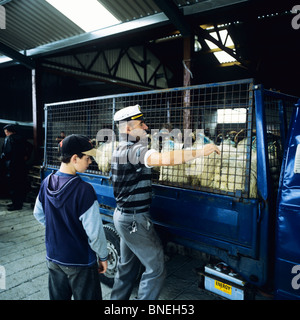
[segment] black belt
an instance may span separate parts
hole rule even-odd
[[[117,207],[117,208],[120,212],[129,214],[133,214],[136,213],[134,214],[140,213],[149,212],[149,208],[139,209],[126,209]]]

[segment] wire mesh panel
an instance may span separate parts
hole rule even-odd
[[[166,152],[179,149],[191,150],[195,151],[202,148],[206,143],[214,143],[221,149],[221,155],[213,154],[207,157],[201,157],[184,164],[154,168],[152,177],[153,183],[223,194],[256,197],[256,170],[255,129],[253,125],[253,85],[251,79],[232,82],[197,86],[103,97],[46,105],[46,165],[53,167],[59,167],[56,136],[63,130],[67,134],[78,133],[86,135],[92,139],[99,151],[96,161],[88,168],[90,173],[109,176],[112,151],[118,144],[118,133],[113,121],[114,113],[124,107],[140,104],[147,125],[149,129],[149,148],[155,149],[160,152]]]
[[[285,95],[275,92],[265,90],[264,101],[266,121],[268,155],[269,161],[270,173],[270,177],[273,190],[276,195],[278,190],[279,184],[279,179],[284,149],[284,143],[291,117],[297,98],[291,96]]]
[[[45,106],[46,116],[46,148],[45,159],[46,165],[56,168],[60,166],[58,148],[58,143],[57,138],[62,130],[66,135],[75,134],[80,134],[88,136],[92,141],[95,146],[99,147],[99,143],[95,140],[100,127],[101,128],[105,128],[112,129],[112,108],[113,106],[112,99],[105,99],[101,100],[97,99],[88,99],[56,104],[50,104]],[[94,163],[88,168],[90,168],[89,172],[99,174],[99,169],[96,163]]]

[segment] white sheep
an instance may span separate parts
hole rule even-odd
[[[107,142],[103,143],[98,147],[96,156],[94,159],[98,165],[99,170],[103,173],[108,173],[110,170],[111,166],[111,162],[113,150],[117,148],[118,146],[118,141],[113,142]]]
[[[179,185],[187,184],[193,186],[205,187],[230,192],[234,192],[238,190],[244,191],[245,185],[247,139],[243,139],[238,144],[236,148],[229,140],[224,140],[219,147],[221,151],[221,155],[213,153],[208,156],[197,158],[187,163],[174,166],[163,166],[159,168],[160,172],[159,181],[164,182],[170,182]],[[111,167],[112,152],[118,145],[118,141],[102,143],[98,148],[95,160],[97,162],[99,170],[103,173],[108,173]],[[253,147],[251,153],[250,186],[249,196],[252,198],[257,198],[257,162],[256,151]],[[181,150],[183,147],[183,143],[174,141],[168,137],[163,140],[161,153],[174,150]],[[202,149],[204,145],[204,140],[199,139],[193,144],[192,149]]]
[[[234,192],[238,190],[244,191],[245,187],[246,161],[246,147],[247,139],[242,139],[236,148],[232,142],[225,140],[219,147],[221,151],[221,156],[214,153],[206,157],[198,158],[185,165],[189,165],[189,170],[188,170],[192,185],[212,188],[214,189],[218,189],[229,192]],[[252,149],[251,159],[250,182],[250,190],[249,194],[251,198],[255,198],[257,195],[256,151]],[[204,146],[199,142],[192,147],[201,148]]]
[[[220,168],[220,156],[215,153],[213,153],[208,156],[202,157],[197,158],[185,164],[187,167],[186,172],[190,179],[192,185],[206,187],[213,187],[215,180],[216,176],[219,172]]]
[[[185,173],[185,167],[184,163],[179,165],[171,166],[164,166],[160,167],[160,172],[159,181],[176,183],[180,185],[188,183],[188,178]],[[181,150],[183,146],[183,143],[178,142],[174,142],[174,141],[168,138],[162,142],[162,148],[161,152],[166,152],[176,150]]]

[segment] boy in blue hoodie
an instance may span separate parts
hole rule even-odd
[[[102,295],[98,272],[105,273],[107,268],[107,245],[98,203],[95,191],[91,185],[83,181],[76,173],[84,173],[92,162],[90,156],[95,156],[96,150],[92,146],[88,138],[81,135],[70,135],[60,142],[61,164],[59,171],[51,174],[43,180],[35,205],[34,212],[35,218],[46,227],[46,235],[45,239],[46,245],[47,263],[49,271],[49,295],[51,300],[70,300],[73,294],[74,300],[102,300]]]

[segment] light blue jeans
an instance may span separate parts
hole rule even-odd
[[[118,269],[111,295],[111,300],[128,300],[134,285],[140,267],[140,263],[144,264],[145,269],[140,281],[138,292],[137,300],[156,300],[162,288],[165,277],[164,254],[161,242],[155,230],[152,222],[149,213],[143,213],[131,214],[123,213],[117,208],[114,213],[114,221],[115,227],[120,236],[120,256],[118,264]],[[131,233],[133,220],[136,222],[136,231]]]

